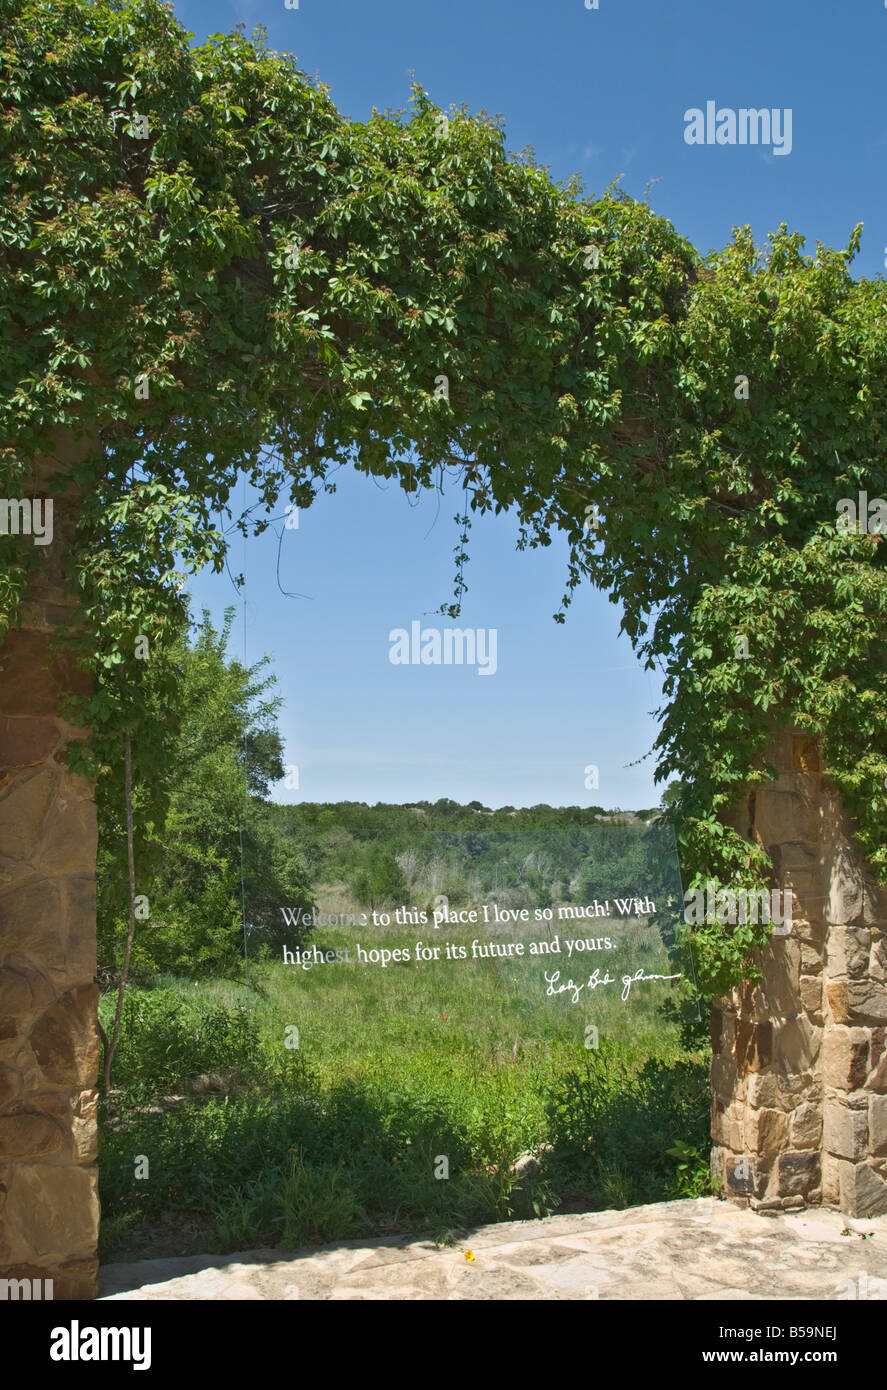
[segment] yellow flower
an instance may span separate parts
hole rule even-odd
[[[465,1252],[465,1257],[467,1261],[471,1262],[475,1262],[475,1256],[473,1251],[469,1250]]]

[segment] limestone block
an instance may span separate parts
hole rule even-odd
[[[0,970],[0,1019],[22,1019],[45,1008],[53,999],[54,991],[43,973],[23,954],[18,953],[6,957]]]
[[[810,775],[793,769],[790,758],[785,771],[780,773],[777,784],[779,789],[801,797],[818,805],[820,782],[818,778],[812,780]],[[814,810],[814,814],[818,815],[818,810]]]
[[[754,1108],[773,1109],[785,1109],[783,1094],[779,1086],[777,1076],[771,1071],[750,1074],[748,1080],[748,1104]]]
[[[876,1156],[887,1156],[887,1095],[876,1095],[869,1098],[869,1108],[870,1153]]]
[[[62,916],[61,903],[61,886],[58,880],[32,877],[4,892],[0,887],[0,953],[26,953],[31,960],[43,962],[49,960],[58,948],[59,920]]]
[[[11,1259],[49,1259],[68,1261],[79,1254],[88,1258],[93,1256],[97,1237],[99,1210],[97,1192],[97,1172],[93,1167],[34,1164],[18,1164],[12,1171],[5,1214],[13,1249]]]
[[[94,1088],[81,1091],[76,1101],[75,1113],[80,1119],[95,1121],[97,1117],[98,1105],[98,1091]]]
[[[790,1128],[790,1147],[794,1149],[811,1149],[820,1147],[822,1131],[822,1117],[819,1105],[805,1101],[791,1112],[789,1124]]]
[[[857,1161],[865,1157],[868,1150],[868,1111],[851,1109],[841,1104],[827,1101],[823,1108],[823,1148],[837,1157]]]
[[[807,1100],[821,1107],[824,1091],[821,1067],[821,1058],[822,1054],[820,1049],[817,1068],[814,1072],[801,1074],[798,1078],[791,1078],[798,1082],[798,1088],[792,1097],[792,1108],[803,1101]],[[826,1030],[822,1029],[822,1037],[824,1038]]]
[[[64,883],[64,898],[65,922],[64,953],[50,967],[53,981],[60,987],[62,983],[72,985],[94,977],[96,972],[96,886],[94,873],[84,876],[66,876]]]
[[[68,991],[40,1015],[30,1032],[29,1043],[46,1082],[78,1088],[94,1085],[98,1069],[99,1044],[96,1023],[99,986],[89,983]]]
[[[713,1116],[711,1135],[713,1141],[731,1150],[739,1150],[742,1146],[742,1136],[741,1109],[738,1114],[736,1108],[731,1108],[730,1112],[725,1110]]]
[[[781,1074],[797,1074],[813,1070],[816,1066],[821,1052],[823,1029],[814,1025],[806,1016],[802,1015],[789,1019],[775,1029],[774,1061]]]
[[[0,1109],[6,1106],[20,1094],[22,1081],[20,1071],[4,1063],[0,1063]]]
[[[59,1152],[62,1147],[63,1139],[62,1131],[46,1115],[19,1113],[0,1116],[0,1152],[6,1159],[42,1157]]]
[[[826,982],[827,1012],[835,1024],[844,1025],[850,1023],[850,1015],[847,982],[843,980]]]
[[[825,916],[829,925],[862,925],[876,923],[880,915],[880,907],[877,890],[865,874],[855,854],[846,844],[836,850],[831,860]]]
[[[45,1117],[53,1124],[62,1136],[62,1143],[58,1152],[63,1162],[81,1161],[75,1152],[72,1134],[72,1130],[77,1092],[55,1090],[38,1092],[32,1090],[27,1096],[26,1100],[21,1100],[11,1107],[11,1113],[28,1113]]]
[[[806,942],[802,942],[801,966],[802,974],[807,975],[816,975],[823,969],[824,961],[824,951]]]
[[[711,1137],[714,1143],[725,1143],[726,1124],[725,1117],[725,1107],[720,1097],[712,1092],[710,1103],[710,1115]]]
[[[86,1258],[69,1260],[53,1265],[50,1272],[55,1282],[56,1297],[68,1300],[82,1300],[95,1298],[98,1293],[98,1276],[99,1262],[95,1256]]]
[[[801,943],[788,937],[776,938],[763,954],[763,970],[767,1005],[764,1017],[774,1015],[783,1016],[797,1012],[800,986]]]
[[[8,718],[0,718],[0,769],[18,769],[34,765],[50,757],[60,742],[60,736],[56,720],[50,717],[35,717],[19,716]]]
[[[789,1150],[780,1154],[776,1164],[778,1191],[781,1196],[803,1195],[821,1184],[821,1165],[819,1150],[797,1151]]]
[[[790,843],[802,843],[815,842],[817,834],[816,816],[811,799],[793,790],[783,790],[773,784],[757,789],[755,801],[755,829],[760,836],[763,844],[768,847]]]
[[[55,797],[60,774],[57,768],[47,764],[41,764],[31,770],[17,776],[0,796],[0,843],[3,847],[4,856],[14,861],[29,863],[35,872],[38,866],[33,860],[35,849],[41,843],[45,821]]]
[[[842,1106],[848,1110],[868,1113],[869,1105],[869,1097],[865,1092],[858,1090],[851,1092],[842,1091],[828,1086],[825,1092],[823,1104],[831,1106]]]
[[[763,983],[752,986],[747,984],[742,992],[740,1005],[734,1023],[734,1032],[742,1024],[765,1022],[769,1020],[773,1011],[768,998],[766,979]],[[756,957],[758,966],[765,972],[771,968],[768,950],[763,953],[757,952]]]
[[[823,978],[821,974],[810,976],[805,975],[800,977],[800,996],[801,1004],[805,1012],[811,1016],[812,1021],[817,1022],[821,1019],[824,1001]]]
[[[777,772],[779,785],[792,785],[793,781],[792,736],[792,730],[782,725],[774,725],[772,729],[771,740],[766,752],[766,763],[772,766]],[[765,761],[761,759],[758,765],[763,766]]]
[[[13,950],[26,953],[34,961],[45,963],[45,973],[58,989],[93,979],[96,967],[94,896],[77,897],[82,879],[32,878],[0,894],[0,952]]]
[[[77,1162],[86,1163],[94,1163],[97,1158],[98,1136],[97,1125],[93,1119],[82,1119],[75,1116],[72,1121],[72,1139],[73,1157]]]
[[[89,876],[94,876],[97,845],[97,830],[96,809],[93,800],[82,797],[82,790],[87,785],[83,780],[64,776],[59,779],[56,795],[46,814],[43,824],[43,838],[40,845],[40,866],[44,873]]]
[[[867,928],[859,927],[833,926],[829,932],[827,948],[827,964],[830,978],[845,976],[857,979],[867,975],[871,945],[871,932]]]
[[[743,1131],[743,1123],[746,1110],[742,1103],[737,1103],[729,1107],[724,1116],[726,1139],[725,1146],[734,1152],[744,1152]]]
[[[92,1088],[80,1093],[75,1102],[72,1123],[74,1157],[81,1162],[94,1162],[97,1156],[97,1125],[98,1093],[96,1089]]]
[[[6,968],[0,968],[0,1018],[18,1020],[28,1017],[34,1010],[33,993],[27,974]]]
[[[869,1048],[869,1034],[867,1029],[832,1026],[825,1030],[823,1046],[823,1075],[825,1084],[843,1090],[852,1091],[864,1086],[868,1070]]]
[[[788,1124],[786,1116],[781,1110],[765,1109],[761,1110],[745,1110],[745,1150],[749,1153],[772,1159],[786,1146],[788,1135]]]
[[[822,1200],[824,1204],[840,1208],[841,1196],[841,1175],[842,1161],[827,1153],[823,1153],[821,1166],[822,1172]]]
[[[847,1008],[848,1018],[851,1023],[860,1023],[872,1025],[881,1025],[887,1022],[887,985],[866,978],[861,980],[850,980],[847,984]]]
[[[737,1078],[737,1070],[735,1060],[732,1055],[722,1054],[713,1057],[711,1067],[711,1083],[713,1091],[724,1100],[725,1104],[729,1102],[733,1096]]]
[[[844,1162],[841,1166],[841,1210],[846,1211],[849,1215],[863,1217],[887,1214],[887,1181],[883,1172],[870,1163],[862,1162],[854,1164]]]
[[[871,1031],[871,1041],[869,1061],[870,1070],[865,1082],[866,1090],[883,1094],[887,1093],[887,1028],[881,1027],[874,1027]]]
[[[736,1023],[736,1032],[734,1050],[738,1073],[761,1071],[769,1065],[773,1055],[773,1028],[771,1022],[756,1022],[752,1020],[739,1018]]]
[[[887,936],[873,929],[872,934],[873,939],[868,970],[870,977],[878,983],[887,983]]]
[[[818,853],[809,845],[802,843],[788,843],[773,847],[771,857],[779,877],[786,887],[792,887],[807,911],[814,906],[818,909],[821,904],[825,906],[825,897],[822,887]],[[815,916],[820,916],[817,909]]]
[[[801,905],[796,895],[793,904],[790,938],[779,937],[775,939],[797,939],[803,947],[821,957],[824,951],[827,930],[819,912],[817,902],[808,895]]]
[[[0,686],[0,712],[4,715],[54,715],[58,704],[59,686],[56,670],[47,669],[45,665],[48,653],[48,634],[19,630],[7,633],[3,645],[3,680]]]

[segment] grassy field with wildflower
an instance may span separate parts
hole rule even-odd
[[[471,959],[471,943],[492,936],[468,925],[423,931],[415,926],[316,928],[310,940],[325,951],[349,952],[349,960],[302,967],[271,958],[249,967],[249,983],[167,976],[128,992],[112,1092],[105,1101],[101,1147],[102,1257],[119,1259],[314,1243],[412,1230],[442,1243],[463,1237],[479,1224],[577,1209],[619,1207],[708,1191],[708,1060],[675,1019],[673,983],[642,979],[623,1001],[622,975],[664,973],[668,965],[655,927],[632,921],[523,927],[522,940],[559,938],[560,953],[534,958]],[[571,1002],[570,992],[547,996],[546,978],[584,980],[591,968],[608,966],[617,982]],[[376,947],[383,944],[411,954],[407,962],[358,963],[356,946]],[[321,888],[317,903],[337,914],[355,906],[344,883]],[[564,954],[565,939],[601,939],[609,931],[618,947],[611,952]],[[438,947],[439,960],[414,960],[419,939]],[[465,959],[445,959],[444,941],[467,950]],[[107,995],[101,1007],[106,1024],[112,1001]]]

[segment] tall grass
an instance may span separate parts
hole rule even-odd
[[[579,976],[575,961],[446,961],[378,966],[320,965],[306,971],[274,961],[251,969],[251,985],[161,977],[154,989],[129,992],[100,1146],[103,1258],[313,1243],[413,1229],[444,1240],[479,1223],[548,1213],[567,1203],[603,1207],[691,1194],[704,1187],[707,1155],[707,1058],[681,1048],[677,1025],[661,1016],[668,986],[648,982],[623,1005],[617,989],[589,994],[580,1006],[546,997],[538,985],[542,968]],[[663,968],[650,933],[640,928],[619,954],[619,968]],[[361,933],[326,930],[316,936],[323,947],[353,947]],[[667,1152],[678,1140],[699,1162],[681,1165]],[[538,1160],[522,1178],[514,1171],[515,1160],[531,1151]],[[136,1179],[135,1155],[148,1157],[149,1177]],[[599,1030],[600,1049],[587,1048],[589,1021]],[[416,943],[416,928],[406,928],[403,941]]]

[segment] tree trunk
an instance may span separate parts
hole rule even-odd
[[[88,691],[88,683],[68,658],[48,662],[52,633],[76,611],[76,601],[63,587],[63,566],[76,523],[77,494],[72,490],[54,497],[53,540],[39,549],[40,567],[26,595],[22,625],[0,645],[0,1212],[0,1278],[52,1279],[55,1298],[89,1298],[97,1292],[97,1237],[98,1233],[96,1087],[98,1065],[95,888],[97,830],[93,785],[67,772],[62,755],[64,744],[80,735],[58,715],[59,696],[70,690]],[[48,497],[47,480],[83,458],[92,445],[67,433],[56,438],[54,453],[39,459],[28,487],[32,496]],[[20,536],[17,544],[33,545],[30,536]]]

